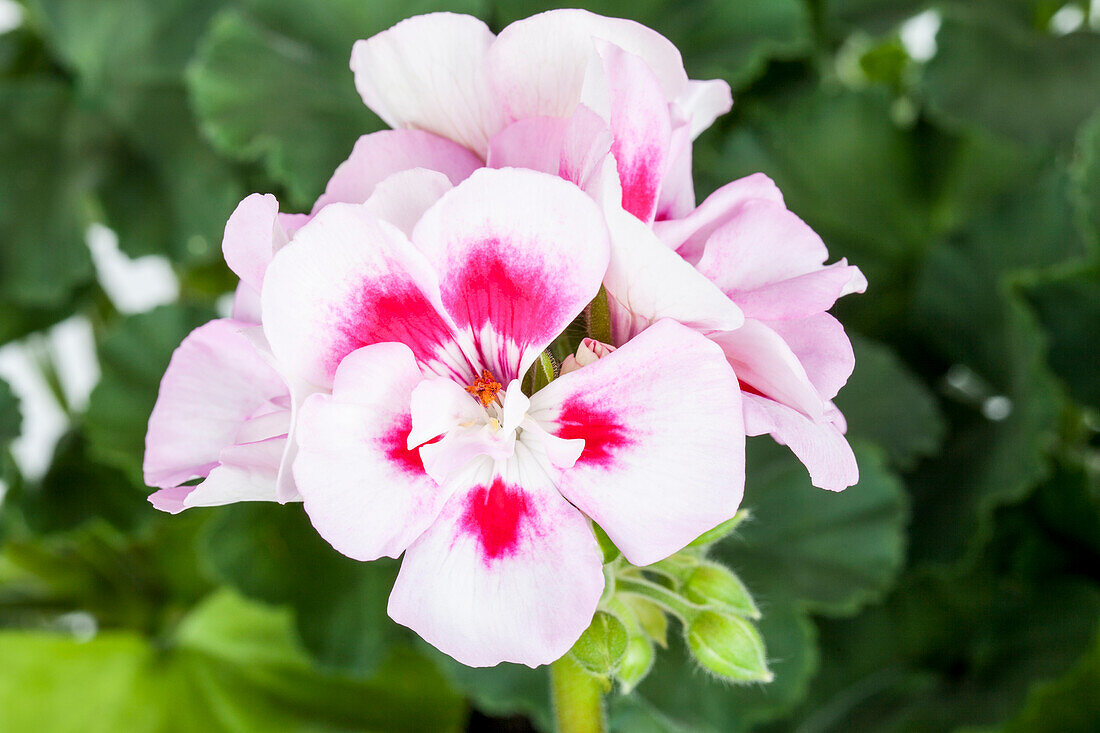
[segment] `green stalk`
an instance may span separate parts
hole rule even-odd
[[[551,687],[556,733],[603,733],[607,730],[603,707],[601,681],[591,675],[568,654],[552,664],[550,668]]]

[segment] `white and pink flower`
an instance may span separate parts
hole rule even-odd
[[[265,327],[275,356],[295,376],[319,388],[301,409],[294,474],[308,514],[321,535],[345,555],[362,560],[406,554],[389,603],[390,615],[460,661],[477,667],[510,660],[533,666],[550,662],[564,654],[591,620],[603,587],[601,553],[586,516],[599,523],[631,562],[643,565],[662,559],[734,514],[742,496],[744,435],[736,376],[715,344],[674,321],[660,321],[609,355],[526,396],[518,381],[533,362],[598,293],[609,255],[608,232],[600,210],[581,190],[557,178],[522,169],[479,172],[429,205],[408,232],[379,216],[372,204],[327,206],[275,259],[267,274],[263,297]],[[423,181],[405,180],[410,200],[423,190]]]

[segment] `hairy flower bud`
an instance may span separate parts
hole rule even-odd
[[[585,669],[594,674],[606,677],[616,672],[627,650],[628,634],[624,624],[615,616],[604,611],[597,611],[589,627],[584,631],[571,650],[571,654]]]
[[[711,611],[703,611],[691,621],[686,633],[686,640],[695,659],[707,669],[724,678],[734,682],[770,682],[774,676],[767,667],[763,641],[759,633],[750,623],[735,615]]]
[[[708,563],[699,566],[691,572],[683,586],[683,595],[689,600],[700,605],[709,606],[720,606],[736,614],[754,619],[760,618],[760,613],[744,583],[731,571],[717,564]]]

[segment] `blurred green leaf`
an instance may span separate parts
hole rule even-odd
[[[927,64],[923,87],[932,110],[951,124],[979,126],[1022,142],[1063,145],[1073,141],[1077,129],[1100,105],[1100,35],[1086,31],[1071,33],[1062,37],[1012,21],[1007,14],[968,7],[948,7],[936,38],[938,52]]]
[[[19,401],[12,391],[10,387],[4,380],[0,379],[0,451],[6,448],[10,442],[19,436],[22,422],[19,407]]]
[[[0,632],[0,652],[5,660],[0,687],[0,726],[6,730],[163,731],[188,730],[301,730],[440,731],[460,729],[463,705],[423,659],[405,651],[388,656],[376,678],[361,680],[317,672],[294,640],[289,613],[251,603],[223,591],[210,597],[183,621],[164,649],[131,632],[107,632],[83,642],[48,633]]]
[[[1100,596],[1094,584],[1063,575],[1046,566],[1023,572],[1011,564],[1011,553],[1033,554],[1036,540],[1049,547],[1049,540],[1037,540],[1033,530],[1015,520],[1028,517],[1026,512],[1016,512],[1009,524],[1023,531],[1002,531],[995,552],[988,552],[976,566],[911,576],[885,605],[870,608],[857,618],[821,622],[822,668],[809,699],[789,723],[768,730],[813,731],[824,733],[858,730],[872,733],[949,730],[996,723],[1018,709],[1029,685],[1061,674],[1072,665],[1096,633],[1100,609]]]
[[[102,522],[89,522],[74,531],[38,537],[23,531],[8,538],[0,555],[0,627],[68,629],[75,614],[85,617],[84,627],[123,628],[154,634],[178,620],[182,613],[210,590],[209,582],[200,575],[194,551],[196,532],[202,521],[199,516],[170,519],[166,517],[131,538]]]
[[[37,75],[0,81],[0,212],[0,314],[0,334],[19,331],[16,321],[23,319],[19,309],[25,306],[48,311],[66,304],[74,290],[94,277],[90,254],[85,243],[85,230],[90,221],[89,202],[96,174],[97,161],[86,149],[94,133],[87,117],[76,110],[68,86],[51,76]]]
[[[1085,234],[1095,250],[1100,248],[1100,111],[1096,116],[1083,127],[1079,136],[1076,154],[1072,169],[1075,186],[1075,201],[1078,207]]]
[[[309,651],[323,664],[337,670],[363,675],[374,670],[395,640],[407,637],[407,633],[388,618],[385,606],[397,572],[397,562],[385,559],[363,564],[339,554],[316,533],[300,506],[257,503],[217,508],[200,547],[205,561],[217,576],[253,598],[294,608],[299,633]]]
[[[1100,379],[1096,373],[1100,360],[1100,267],[1093,266],[1062,273],[1027,284],[1024,291],[1028,302],[1034,309],[1044,329],[1049,345],[1049,362],[1053,371],[1065,382],[1073,398],[1100,410]]]
[[[289,206],[308,210],[337,165],[348,156],[357,137],[384,126],[361,102],[348,66],[353,43],[388,28],[405,17],[434,10],[476,13],[484,7],[481,0],[441,3],[437,0],[395,1],[318,0],[303,14],[300,3],[285,0],[246,0],[244,9],[228,9],[216,18],[188,75],[189,89],[206,132],[219,149],[243,161],[262,161],[270,177],[289,188]]]
[[[912,544],[916,557],[940,561],[953,560],[983,541],[990,531],[988,519],[995,506],[1021,500],[1047,473],[1045,454],[1056,438],[1060,394],[1044,360],[1044,337],[1035,319],[1015,292],[1022,275],[1080,259],[1087,251],[1073,220],[1068,181],[1064,171],[1054,167],[1002,200],[999,205],[931,253],[918,280],[911,318],[912,325],[947,366],[945,384],[954,400],[953,427],[941,456],[924,464],[910,483],[915,495]]]
[[[870,340],[854,336],[852,340],[856,356],[856,366],[853,375],[836,400],[848,423],[848,437],[864,439],[877,443],[887,454],[894,465],[903,470],[911,468],[919,458],[937,453],[943,439],[945,425],[935,396],[889,348]]]
[[[998,730],[1002,733],[1090,733],[1100,727],[1100,697],[1095,692],[1100,689],[1100,638],[1098,638],[1074,668],[1059,679],[1039,685],[1032,689],[1022,711]]]
[[[568,7],[580,7],[605,16],[627,18],[651,27],[669,38],[683,54],[686,69],[693,78],[724,78],[736,89],[745,86],[763,72],[769,59],[786,59],[807,55],[812,48],[810,8],[801,0],[743,0],[739,2],[725,2],[721,0],[642,0],[638,2],[623,0],[590,0]],[[559,3],[542,0],[498,0],[495,5],[497,23],[499,27],[540,12],[561,7]]]
[[[135,485],[144,486],[141,467],[144,453],[144,441],[149,415],[155,402],[160,382],[173,351],[190,331],[213,317],[213,313],[203,308],[184,305],[170,305],[123,319],[115,324],[104,336],[97,348],[102,377],[91,395],[85,421],[85,427],[92,456],[105,464],[123,470]]]
[[[901,21],[916,14],[925,6],[929,4],[928,0],[822,0],[823,14],[832,33],[837,36],[842,36],[857,27],[872,33],[878,34],[893,28]]]
[[[506,662],[489,668],[469,668],[433,648],[426,651],[435,661],[437,666],[450,683],[470,700],[474,707],[487,715],[503,717],[519,714],[526,716],[539,731],[554,731],[550,694],[548,667],[532,668]]]
[[[182,262],[208,261],[217,257],[224,222],[243,192],[233,168],[217,157],[202,140],[187,101],[182,72],[204,28],[224,0],[163,0],[152,4],[143,0],[30,0],[31,16],[60,60],[73,72],[83,104],[106,115],[126,137],[102,183],[102,202],[110,225],[119,233],[121,249],[133,256],[160,252]]]
[[[71,431],[62,437],[57,446],[49,469],[41,480],[25,488],[19,499],[20,509],[29,526],[37,532],[46,533],[73,528],[92,518],[101,518],[120,528],[132,528],[152,517],[145,491],[134,485],[126,474],[117,468],[100,465],[93,461],[88,453],[87,439],[79,432]]]
[[[889,589],[904,559],[906,502],[902,486],[886,466],[880,452],[855,444],[861,474],[859,484],[837,494],[812,487],[802,465],[782,447],[765,440],[750,441],[747,488],[743,504],[753,514],[728,541],[717,545],[715,556],[736,570],[758,601],[765,616],[778,604],[797,601],[815,610],[831,614],[849,614]]]

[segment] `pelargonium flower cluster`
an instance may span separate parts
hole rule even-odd
[[[170,512],[247,500],[302,501],[315,529],[339,552],[358,560],[405,556],[387,607],[392,617],[465,665],[546,664],[562,656],[590,623],[604,588],[602,556],[592,525],[599,525],[632,565],[645,566],[667,557],[736,513],[743,494],[745,437],[767,433],[793,450],[822,489],[841,490],[858,480],[842,417],[831,401],[854,368],[850,342],[828,310],[840,296],[865,289],[863,275],[844,261],[829,265],[821,238],[786,208],[776,185],[760,174],[727,184],[696,207],[691,174],[691,141],[732,105],[725,82],[688,80],[677,49],[660,34],[630,21],[561,9],[514,23],[495,36],[476,18],[445,13],[414,17],[354,46],[351,65],[363,101],[394,129],[362,136],[309,214],[282,214],[274,196],[254,194],[242,201],[227,223],[222,251],[240,280],[231,317],[200,326],[176,349],[150,419],[144,469],[154,507]],[[577,343],[571,334],[593,308],[607,314],[607,328]],[[541,381],[526,377],[565,345],[577,351]]]

